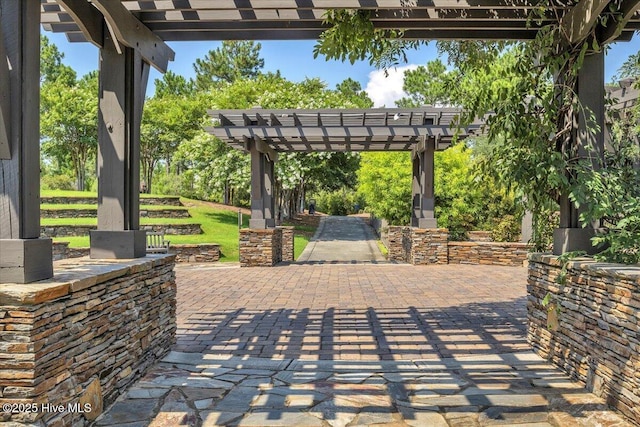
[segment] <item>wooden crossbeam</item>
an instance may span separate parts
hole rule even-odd
[[[144,60],[153,66],[162,73],[166,72],[169,61],[173,61],[175,57],[174,51],[161,39],[127,10],[120,1],[104,0],[90,0],[103,15],[107,24],[117,41],[139,52]]]
[[[605,44],[611,42],[620,36],[627,25],[632,18],[640,9],[640,0],[623,0],[620,6],[619,13],[619,18],[615,22],[611,22],[609,25],[604,31],[600,38],[600,43]]]
[[[78,26],[87,40],[96,46],[100,48],[104,47],[104,22],[102,14],[98,10],[85,0],[57,0],[60,3]]]
[[[593,29],[597,23],[599,16],[609,4],[611,0],[582,0],[569,11],[565,14],[561,21],[561,25],[566,39],[570,44],[575,44],[579,43],[585,39]]]

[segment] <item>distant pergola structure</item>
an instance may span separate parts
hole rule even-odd
[[[594,33],[601,44],[616,40],[629,40],[640,27],[639,0],[581,0],[555,3],[547,16],[538,20],[530,20],[530,13],[538,6],[535,0],[156,0],[1,0],[0,5],[0,178],[0,283],[32,282],[53,276],[51,240],[40,237],[39,180],[39,43],[40,23],[47,30],[66,33],[70,41],[89,41],[99,49],[99,65],[98,230],[91,233],[91,256],[97,258],[129,258],[145,256],[144,233],[139,226],[139,144],[140,122],[150,65],[164,73],[175,54],[166,41],[207,40],[277,40],[316,39],[326,27],[321,18],[328,9],[367,9],[376,28],[403,29],[408,39],[528,40],[534,38],[541,26],[560,20],[567,43],[575,45],[591,41],[588,36]],[[604,54],[587,56],[580,74],[578,94],[583,104],[591,109],[600,123],[604,123]],[[561,227],[556,234],[556,253],[588,246],[590,233],[580,228],[577,209],[567,198],[561,207]],[[576,135],[578,144],[602,146],[602,133],[589,141],[584,120],[580,118]]]
[[[206,129],[232,147],[251,154],[251,213],[250,228],[261,229],[275,226],[275,198],[273,193],[274,167],[279,152],[310,152],[411,151],[413,166],[412,197],[412,226],[423,228],[438,228],[434,212],[434,151],[447,149],[455,138],[462,139],[481,130],[482,122],[478,121],[464,128],[457,128],[451,123],[462,110],[450,108],[424,107],[411,109],[380,108],[376,109],[281,109],[213,110],[209,112],[216,126]]]

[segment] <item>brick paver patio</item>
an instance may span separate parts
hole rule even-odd
[[[176,350],[188,352],[211,351],[227,355],[313,359],[351,359],[376,360],[442,357],[473,353],[478,354],[502,353],[527,349],[525,334],[526,301],[525,268],[455,265],[432,267],[416,267],[402,264],[370,265],[295,265],[272,268],[238,269],[178,268],[178,340]]]
[[[524,268],[456,265],[418,267],[405,265],[287,265],[273,268],[177,267],[178,299],[177,343],[173,350],[96,421],[97,426],[143,427],[176,426],[341,426],[433,427],[446,426],[631,426],[601,400],[530,351],[526,343],[526,292]]]

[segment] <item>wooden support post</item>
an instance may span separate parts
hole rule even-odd
[[[413,154],[413,167],[414,175],[413,179],[414,203],[412,226],[424,229],[430,229],[437,228],[437,222],[434,211],[435,207],[434,190],[434,159],[436,142],[434,138],[424,138],[418,145]]]
[[[274,162],[269,155],[260,150],[261,143],[265,145],[263,141],[250,140],[248,144],[251,157],[251,210],[250,229],[263,229],[275,227],[275,220],[274,216],[275,200],[273,193],[274,171]]]
[[[580,102],[583,108],[578,114],[578,126],[574,133],[575,142],[578,147],[578,156],[584,159],[589,158],[593,168],[597,169],[603,166],[604,151],[605,106],[604,71],[604,52],[586,56],[578,76],[577,91]],[[591,243],[591,238],[595,236],[600,224],[590,224],[582,229],[579,218],[581,211],[569,199],[568,195],[562,195],[560,202],[560,227],[554,231],[553,253],[559,255],[563,253],[575,251],[585,251],[593,254],[596,250]],[[598,130],[589,129],[589,121],[584,111],[593,115]]]
[[[40,190],[39,99],[40,0],[1,0],[0,5],[0,35],[3,51],[0,60],[4,65],[0,67],[0,83],[8,87],[8,93],[3,91],[2,98],[9,96],[10,111],[2,110],[6,143],[6,151],[0,160],[0,283],[27,283],[53,277],[52,250],[51,239],[40,239]]]
[[[100,89],[98,137],[98,231],[91,231],[91,246],[90,257],[95,258],[135,258],[145,256],[145,232],[139,229],[139,198],[140,128],[143,104],[148,77],[149,65],[143,60],[139,52],[130,48],[124,48],[122,54],[118,53],[112,40],[106,35],[104,48],[100,50]]]

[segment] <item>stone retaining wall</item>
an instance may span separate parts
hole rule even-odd
[[[474,242],[448,242],[448,255],[450,264],[484,264],[495,265],[522,266],[527,257],[529,247],[526,243],[510,242],[487,242],[478,241]]]
[[[41,218],[93,218],[97,217],[97,209],[40,209]],[[159,209],[155,210],[147,209],[140,209],[140,217],[157,218],[189,218],[190,215],[187,209]]]
[[[411,228],[411,253],[410,260],[413,265],[444,264],[448,263],[448,229],[423,229]]]
[[[589,390],[606,399],[608,403],[640,425],[640,265],[630,266],[600,263],[585,259],[578,259],[566,264],[567,273],[563,285],[555,282],[561,271],[561,266],[556,257],[532,253],[529,258],[528,299],[528,340],[537,353],[585,384]],[[541,303],[548,293],[552,303],[545,308]]]
[[[318,227],[321,219],[323,215],[312,215],[304,213],[297,213],[294,218],[296,222],[305,225],[313,226],[314,227]]]
[[[404,226],[389,226],[387,233],[387,245],[389,261],[406,262],[416,265],[457,263],[474,264],[506,265],[521,266],[526,259],[528,251],[528,244],[511,242],[456,242],[448,241],[448,229],[421,229]]]
[[[41,204],[90,204],[97,205],[98,202],[96,197],[41,197]],[[140,197],[140,204],[145,205],[155,205],[178,206],[182,206],[182,204],[179,197],[173,196],[167,197]]]
[[[0,284],[0,404],[26,404],[77,405],[88,412],[67,411],[0,413],[0,419],[13,425],[84,426],[94,419],[150,367],[166,354],[175,340],[176,324],[176,290],[173,255],[155,255],[144,259],[96,262],[87,258],[55,262],[55,278],[26,285]]]
[[[239,239],[239,255],[241,267],[272,266],[276,264],[282,260],[282,228],[273,228],[271,229],[241,229]]]
[[[216,244],[208,244],[190,244],[170,245],[170,253],[176,255],[176,263],[213,262],[218,262],[220,258],[220,245]],[[89,248],[68,248],[68,242],[53,242],[53,254],[55,260],[70,258],[77,258],[89,255]]]
[[[211,262],[218,262],[220,258],[220,246],[216,244],[182,244],[180,245],[170,245],[170,253],[176,254],[176,262],[180,263]]]
[[[98,226],[64,225],[46,225],[41,227],[41,236],[50,237],[88,236],[91,230],[96,230]],[[178,235],[183,235],[202,234],[203,232],[199,224],[154,224],[152,225],[141,225],[139,229],[143,230],[164,232],[165,234]]]

